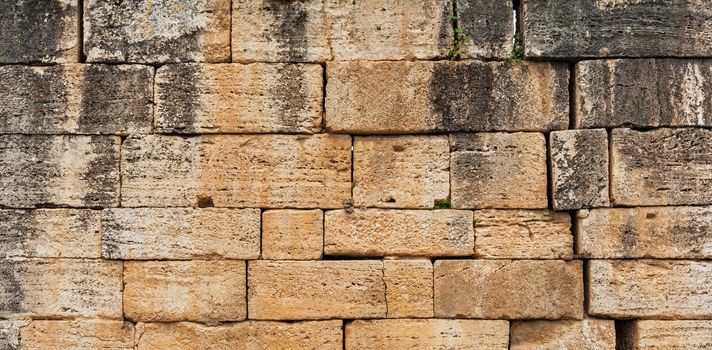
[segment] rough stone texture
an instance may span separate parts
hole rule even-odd
[[[0,211],[0,257],[6,258],[11,257],[55,258],[63,257],[72,258],[99,258],[101,254],[101,212],[92,210],[70,209],[52,209],[18,210],[5,209]]]
[[[522,3],[525,56],[533,58],[577,58],[600,57],[645,57],[664,56],[691,57],[712,55],[712,12],[706,0],[663,1],[615,0],[524,0]]]
[[[260,209],[194,208],[139,208],[133,209],[117,208],[103,210],[102,256],[106,259],[143,260],[165,259],[178,260],[201,259],[257,259],[260,254]]]
[[[344,135],[319,135],[309,136],[283,135],[219,135],[186,138],[154,135],[130,136],[122,145],[122,206],[183,206],[211,204],[215,206],[277,208],[340,208],[350,196],[351,178],[351,137]]]
[[[268,319],[273,320],[291,320],[337,318],[353,319],[360,318],[379,318],[387,316],[383,262],[379,261],[360,260],[354,261],[264,261],[260,260],[248,262],[248,318],[258,320]]]
[[[712,321],[670,321],[648,320],[641,320],[637,321],[633,321],[628,329],[629,333],[625,343],[623,345],[622,350],[701,350],[712,349]]]
[[[288,350],[298,349],[311,350],[342,350],[342,323],[339,319],[331,321],[284,322],[261,322],[250,321],[235,323],[228,323],[215,327],[210,327],[194,323],[137,323],[138,350],[162,350],[166,349],[177,350],[251,350],[255,349]]]
[[[413,259],[407,260],[384,260],[384,280],[386,288],[386,298],[388,307],[387,318],[393,318],[416,317],[433,317],[433,267],[430,260],[422,259],[417,260]]]
[[[227,62],[230,58],[230,0],[197,0],[193,1],[177,0],[151,1],[147,0],[131,1],[85,0],[84,9],[84,50],[88,62],[128,62],[151,63],[184,62]]]
[[[0,2],[0,32],[2,36],[0,43],[0,63],[64,63],[79,62],[79,30],[79,11],[78,0],[49,0],[45,1],[6,1]]]
[[[508,340],[509,326],[507,321],[499,320],[457,320],[435,319],[421,320],[404,319],[400,320],[358,320],[348,323],[345,330],[345,350],[385,349],[400,350],[421,350],[442,349],[454,350],[477,349],[506,350],[508,346]]]
[[[506,260],[438,260],[434,266],[434,312],[436,317],[453,318],[459,317],[472,318],[505,319],[581,319],[583,315],[583,273],[581,261]]]
[[[577,255],[586,258],[606,259],[625,258],[671,258],[708,259],[712,258],[712,207],[653,207],[649,208],[616,208],[581,211],[577,214]]]
[[[357,209],[350,213],[346,210],[330,211],[326,212],[325,218],[324,251],[326,255],[357,256],[472,256],[474,252],[473,218],[471,211],[455,210],[411,210]]]
[[[576,83],[573,108],[574,124],[578,128],[631,126],[636,127],[683,126],[712,126],[712,60],[652,59],[620,59],[618,60],[599,60],[583,61],[576,64],[575,72]]]
[[[126,135],[130,133],[150,133],[152,128],[153,68],[148,66],[128,65],[68,64],[43,67],[17,66],[0,66],[0,133],[49,134],[75,133],[80,134],[113,134]]]
[[[223,321],[238,321],[246,318],[246,275],[245,262],[225,260],[213,261],[193,260],[191,261],[159,261],[137,262],[128,261],[124,263],[124,289],[123,300],[125,317],[133,321],[149,322],[154,321],[166,322],[183,321],[194,321],[211,324],[216,324]]]
[[[262,215],[262,258],[269,260],[314,260],[321,259],[323,254],[324,230],[324,214],[322,210],[297,210],[288,209],[284,210],[267,210]]]
[[[461,131],[545,131],[566,129],[568,125],[568,70],[566,64],[541,62],[526,62],[515,64],[496,62],[462,61],[418,62],[327,62],[328,82],[326,86],[326,128],[331,132],[357,134],[402,134]]]
[[[696,319],[712,317],[712,295],[709,291],[712,281],[712,262],[708,261],[644,260],[590,260],[588,267],[588,296],[589,304],[588,311],[589,315],[613,318],[642,318],[677,319],[681,318]]]
[[[27,208],[38,206],[112,207],[118,205],[119,197],[119,152],[120,138],[109,136],[52,136],[30,135],[0,135],[0,206]]]
[[[637,131],[629,129],[614,129],[612,134],[611,157],[611,200],[614,205],[621,206],[656,205],[697,205],[712,204],[712,134],[712,130],[693,128],[682,128],[680,129],[658,129],[650,131]]]
[[[598,129],[594,130],[574,130],[558,131],[550,133],[550,143],[552,195],[553,209],[558,210],[570,210],[605,206],[609,206],[609,173],[608,137],[606,129]]]
[[[544,135],[537,133],[477,133],[473,134],[451,134],[450,139],[451,155],[450,160],[452,208],[505,208],[510,209],[519,208],[534,209],[547,207],[547,182],[546,145]]]
[[[130,322],[106,320],[78,320],[74,321],[56,320],[47,321],[43,320],[34,320],[27,327],[22,329],[21,338],[21,350],[65,350],[69,349],[76,350],[134,350],[134,325]]]
[[[14,320],[0,320],[0,349],[7,350],[20,350],[20,332],[21,328],[26,326],[30,322],[27,320],[20,321]]]
[[[449,195],[449,141],[446,135],[434,136],[359,137],[354,138],[354,164],[353,175],[354,179],[353,190],[354,204],[358,206],[396,208],[433,208],[435,200],[447,199]]]
[[[494,259],[573,259],[573,237],[571,233],[571,219],[569,214],[545,210],[479,210],[474,212],[475,246],[475,256],[479,258]]]
[[[512,0],[457,0],[457,8],[458,24],[465,37],[461,53],[463,57],[474,58],[505,58],[512,53],[514,32],[514,19],[512,13]]]
[[[53,318],[72,317],[87,317],[122,318],[122,262],[100,261],[102,260],[56,259],[8,260],[4,259],[0,261],[0,318],[17,317]]]
[[[513,322],[511,327],[510,344],[510,350],[530,350],[553,349],[584,350],[611,350],[616,349],[616,333],[614,320],[585,319],[580,321],[521,321]]]
[[[156,81],[156,127],[158,132],[178,133],[312,133],[320,131],[322,122],[323,82],[321,65],[269,64],[255,63],[247,65],[237,64],[174,64],[163,66],[157,70]]]

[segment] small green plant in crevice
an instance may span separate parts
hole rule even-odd
[[[518,62],[522,60],[524,56],[524,49],[522,41],[521,33],[515,33],[513,40],[513,48],[511,53],[506,59],[507,62]]]
[[[352,181],[351,188],[352,192],[353,190],[356,186],[356,182],[354,181]]]
[[[433,209],[447,209],[451,208],[451,202],[450,197],[446,197],[448,198],[439,199],[435,199]]]

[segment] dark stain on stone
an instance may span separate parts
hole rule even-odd
[[[464,131],[485,130],[491,126],[491,114],[494,108],[491,104],[491,93],[495,87],[494,75],[490,65],[486,63],[464,63],[436,62],[433,68],[432,77],[429,84],[429,95],[433,106],[437,114],[436,131]],[[507,106],[496,106],[501,109]]]
[[[201,71],[200,66],[196,64],[185,64],[181,65],[167,65],[160,68],[161,80],[157,82],[156,100],[166,101],[161,108],[160,113],[160,118],[165,122],[164,126],[170,131],[187,132],[192,133],[198,131],[196,127],[196,115],[199,102],[198,79],[200,79]]]
[[[196,203],[196,207],[201,208],[203,208],[214,207],[214,203],[212,197],[208,195],[202,194],[201,194],[197,196]]]
[[[102,216],[102,258],[107,259],[117,259],[122,258],[119,247],[119,242],[117,241],[119,232],[121,232],[122,228],[115,218],[115,213],[111,210],[104,210]]]
[[[120,159],[116,137],[106,136],[91,136],[91,153],[94,154],[94,159],[90,160],[86,172],[81,175],[81,179],[87,184],[88,190],[83,198],[83,202],[86,206],[93,207],[108,207],[117,205],[118,198],[119,174],[119,165]]]
[[[270,91],[270,95],[275,96],[275,99],[279,104],[280,131],[287,132],[292,132],[299,131],[302,117],[307,107],[306,103],[304,87],[304,66],[293,64],[280,65],[277,71],[279,77],[278,82]]]
[[[303,62],[306,56],[308,45],[308,38],[306,34],[306,24],[310,18],[307,9],[305,9],[305,0],[294,1],[290,0],[267,0],[268,5],[262,8],[262,10],[271,12],[277,24],[276,31],[272,34],[279,45],[279,50],[278,54],[281,60],[293,62]]]
[[[605,169],[607,163],[604,155],[597,152],[600,144],[595,134],[582,132],[576,135],[571,149],[575,154],[566,160],[560,159],[555,161],[558,168],[563,170],[562,179],[556,185],[555,194],[561,208],[586,208],[595,206],[608,181],[606,174],[600,170]],[[551,149],[563,149],[565,143],[552,140]]]
[[[52,61],[62,54],[60,46],[64,28],[63,17],[71,16],[72,6],[62,4],[56,0],[29,0],[19,1],[9,0],[0,2],[0,31],[2,38],[0,42],[0,63],[28,63]]]
[[[646,219],[652,219],[656,218],[657,214],[655,213],[649,212],[647,213],[646,214]]]
[[[631,255],[637,250],[638,238],[636,227],[635,218],[631,216],[628,219],[624,228],[620,233],[620,240],[624,251],[626,256]]]
[[[393,151],[397,152],[401,152],[405,150],[405,147],[402,145],[394,145],[393,147]]]
[[[457,8],[458,10],[456,15],[459,19],[459,26],[463,31],[469,40],[469,44],[479,48],[488,50],[485,56],[491,56],[502,52],[504,44],[512,40],[513,33],[512,6],[511,1],[457,0]]]
[[[42,233],[37,228],[40,223],[37,219],[35,210],[0,210],[0,257],[4,257],[9,253],[16,257],[18,252],[23,256],[27,256],[25,249],[26,242],[34,240]]]
[[[2,135],[0,139],[0,180],[0,192],[10,194],[0,198],[0,204],[24,207],[42,206],[53,206],[57,204],[52,202],[47,189],[57,185],[53,181],[61,175],[57,162],[51,158],[54,141],[59,138],[36,135]]]
[[[23,267],[21,262],[10,260],[2,260],[0,263],[0,313],[20,313],[24,311],[22,304],[25,298],[25,294],[21,280],[21,276],[26,275],[26,269]]]

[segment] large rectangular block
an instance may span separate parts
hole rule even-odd
[[[26,327],[21,330],[21,349],[32,350],[64,350],[68,349],[79,350],[93,350],[97,349],[118,350],[133,350],[135,331],[132,323],[122,321],[102,320],[77,320],[73,321],[65,320],[34,320]]]
[[[0,318],[16,317],[51,318],[82,317],[97,317],[118,319],[122,317],[122,262],[95,260],[40,259],[26,260],[13,260],[1,259],[0,264]]]
[[[451,134],[450,139],[451,156],[450,162],[452,206],[459,209],[474,208],[538,209],[547,207],[547,183],[546,142],[543,134],[537,133],[477,133],[473,134]]]
[[[693,128],[681,128],[679,129],[657,129],[650,131],[639,131],[628,129],[614,129],[612,134],[611,157],[611,203],[618,206],[665,205],[699,205],[712,204],[712,134],[712,130]]]
[[[474,237],[472,212],[461,210],[400,210],[378,209],[356,209],[350,213],[345,210],[327,211],[325,217],[324,249],[325,255],[358,256],[472,256],[474,252]]]
[[[85,0],[84,9],[84,52],[88,62],[129,62],[152,63],[183,62],[227,62],[230,58],[230,0],[199,0],[187,2],[183,0],[153,1],[147,0],[129,1]]]
[[[454,49],[451,55],[459,55],[464,58],[506,58],[511,54],[513,47],[513,38],[515,34],[514,17],[512,13],[512,0],[458,0],[456,4],[457,8],[457,18],[458,26],[462,33],[461,50]]]
[[[588,311],[590,315],[611,318],[701,319],[712,317],[712,295],[709,291],[712,284],[712,261],[655,260],[590,260],[588,268],[588,296],[589,304]]]
[[[43,67],[17,66],[0,66],[0,133],[41,134],[62,134],[66,133],[93,134],[110,134],[151,133],[153,118],[152,104],[153,100],[153,68],[149,66],[127,65],[69,64]]]
[[[212,327],[194,323],[138,323],[136,327],[137,331],[137,350],[162,350],[166,349],[177,350],[212,349],[248,350],[259,349],[282,350],[304,349],[315,350],[342,350],[342,320],[331,320],[330,321],[282,322],[250,321],[235,323],[226,323],[219,326]]]
[[[119,147],[121,141],[118,136],[53,136],[31,135],[0,135],[0,206],[26,208],[38,206],[112,207],[119,204]]]
[[[106,259],[141,260],[169,259],[174,260],[185,260],[206,258],[243,259],[257,259],[260,254],[260,209],[195,208],[116,208],[103,210],[102,257]]]
[[[271,261],[257,260],[248,263],[248,319],[291,320],[341,318],[347,319],[366,318],[381,318],[386,316],[386,293],[383,275],[383,263],[379,261],[360,260],[356,261]]]
[[[460,317],[469,318],[507,319],[581,319],[583,315],[583,273],[581,261],[524,260],[437,260],[434,266],[434,294],[435,316],[446,318]]]
[[[329,132],[359,134],[399,134],[466,131],[545,131],[566,129],[568,125],[568,71],[566,65],[557,63],[531,62],[516,64],[496,62],[463,61],[417,62],[327,62],[326,107],[326,127]]]
[[[597,60],[583,61],[576,64],[574,106],[574,123],[577,128],[614,127],[628,126],[634,127],[685,126],[712,126],[712,60],[654,59],[617,59],[615,60]]]
[[[317,260],[322,258],[324,242],[324,211],[317,209],[309,210],[282,209],[284,210],[269,210],[262,213],[262,232],[261,236],[262,250],[261,258],[269,260]]]
[[[652,207],[648,208],[623,208],[595,209],[588,211],[579,211],[577,215],[577,254],[582,257],[600,259],[633,258],[671,258],[708,259],[712,258],[712,207]]]
[[[122,144],[122,206],[192,206],[283,208],[340,208],[351,195],[351,140],[349,136],[320,134],[311,136],[281,135],[222,135],[185,138],[181,137],[151,135],[131,136]]]
[[[347,324],[345,330],[345,350],[388,349],[418,350],[441,349],[455,350],[478,349],[507,350],[508,346],[509,325],[507,321],[499,320],[481,320],[413,319],[390,319],[386,320],[356,320]]]
[[[511,327],[510,350],[569,349],[574,350],[611,350],[616,349],[616,332],[615,325],[613,320],[586,319],[582,320],[544,321],[519,321],[513,322]]]
[[[672,321],[650,320],[631,321],[626,329],[626,336],[623,340],[621,349],[626,350],[703,350],[712,348],[712,321],[708,320],[692,321],[694,320],[676,320]]]
[[[525,57],[535,58],[637,57],[673,56],[678,57],[704,57],[712,55],[712,11],[705,1],[667,1],[609,0],[523,0],[522,5],[523,14],[522,29],[524,36]]]
[[[246,270],[244,261],[219,260],[215,261],[199,260],[190,261],[154,261],[142,262],[128,261],[124,263],[124,288],[123,301],[125,317],[133,321],[149,322],[154,321],[166,322],[183,321],[194,321],[211,324],[227,321],[238,321],[246,318]]]
[[[433,267],[431,261],[427,259],[404,259],[402,260],[384,260],[384,280],[386,288],[386,297],[388,308],[387,317],[392,318],[415,317],[433,317]]]
[[[272,64],[253,63],[248,65],[236,64],[172,64],[158,68],[156,76],[156,117],[155,124],[158,132],[179,133],[313,133],[321,130],[323,108],[322,67],[318,65]]]
[[[72,209],[48,209],[22,210],[0,209],[0,257],[6,258],[11,257],[64,258],[101,258],[101,212],[94,210]]]

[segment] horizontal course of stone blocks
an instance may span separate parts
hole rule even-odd
[[[712,350],[712,18],[712,10],[704,0],[433,0],[413,1],[339,0],[134,0],[14,0],[0,3],[0,350],[306,349],[431,349]]]

